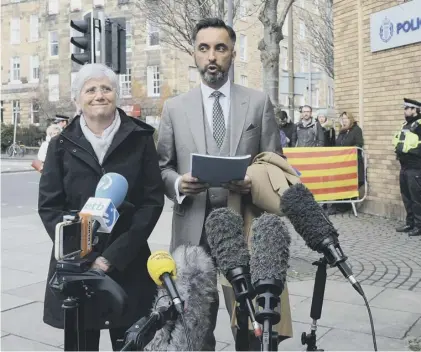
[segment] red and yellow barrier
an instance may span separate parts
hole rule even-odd
[[[309,189],[313,194],[316,201],[324,201],[346,199],[359,196],[358,187],[358,155],[356,147],[307,147],[303,148],[284,148],[284,154],[287,156],[289,164],[301,173],[301,180]]]

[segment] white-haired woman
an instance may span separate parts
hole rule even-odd
[[[72,96],[76,104],[78,113],[58,137],[51,140],[39,186],[39,214],[50,237],[54,241],[56,224],[62,221],[63,216],[83,207],[89,197],[94,196],[96,187],[103,174],[113,172],[123,175],[128,181],[129,189],[125,200],[135,206],[119,212],[120,217],[111,234],[101,238],[96,248],[92,267],[103,270],[125,290],[128,296],[128,306],[125,315],[109,319],[107,302],[97,303],[98,299],[91,299],[86,308],[85,322],[87,350],[99,350],[100,329],[109,329],[114,351],[118,348],[116,341],[123,338],[126,330],[139,318],[149,313],[156,288],[148,273],[146,264],[150,251],[147,241],[162,211],[164,203],[164,192],[153,135],[154,129],[141,121],[129,117],[117,107],[119,94],[119,83],[116,74],[109,68],[101,64],[89,64],[82,67],[72,83]],[[63,328],[63,314],[62,303],[48,287],[48,283],[55,271],[56,263],[52,250],[44,307],[44,322],[56,328]]]

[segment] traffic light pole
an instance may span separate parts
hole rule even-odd
[[[106,20],[104,11],[100,10],[98,12],[98,18],[100,22],[100,61],[102,64],[106,64],[106,37],[105,24]]]
[[[96,60],[95,35],[95,20],[94,15],[95,11],[93,8],[92,13],[92,14],[90,18],[91,24],[91,34],[90,32],[91,38],[91,63],[95,63],[96,62],[95,58]]]

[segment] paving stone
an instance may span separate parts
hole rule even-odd
[[[327,351],[374,351],[372,335],[363,333],[354,332],[337,329],[330,329],[319,341],[317,347],[324,349]],[[407,343],[403,338],[402,340],[377,336],[376,339],[378,351],[400,351],[407,350]]]
[[[368,314],[365,306],[360,306],[353,304],[324,300],[322,315],[319,324],[326,327],[336,328],[344,330],[366,333],[371,333],[371,329]],[[402,339],[409,328],[420,318],[421,314],[397,311],[393,311],[374,307],[371,307],[376,333],[379,336]],[[293,321],[308,322],[311,303],[310,301],[304,301],[294,310]]]
[[[36,341],[11,334],[1,338],[1,350],[4,351],[59,351],[61,350],[58,346],[53,346]]]
[[[63,343],[63,330],[53,328],[43,323],[42,319],[43,315],[43,304],[38,302],[27,305],[4,312],[1,315],[1,325],[3,331],[28,339],[40,342],[54,346],[58,346]]]
[[[21,306],[32,303],[33,301],[23,298],[18,297],[8,294],[2,293],[1,296],[1,310],[2,312]]]
[[[6,293],[17,297],[21,297],[30,300],[34,301],[43,302],[44,301],[46,286],[46,281],[43,281],[38,283],[32,284],[14,289],[8,290],[4,292]]]
[[[393,289],[386,289],[369,302],[371,307],[375,307],[382,308],[399,311],[404,311],[414,313],[421,313],[421,295],[410,291],[405,290]]]

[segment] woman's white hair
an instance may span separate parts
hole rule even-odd
[[[117,101],[121,93],[120,92],[119,81],[117,75],[110,68],[103,64],[97,63],[92,64],[87,64],[83,66],[77,73],[73,81],[71,88],[71,96],[73,100],[77,100],[81,93],[82,88],[87,81],[91,79],[95,79],[107,77],[110,81],[113,87],[116,91],[117,97]]]

